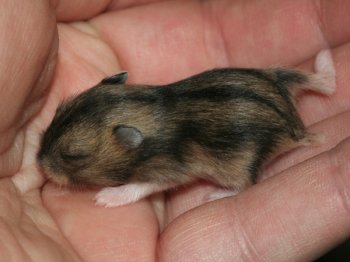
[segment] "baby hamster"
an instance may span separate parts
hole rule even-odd
[[[219,185],[229,192],[241,190],[254,183],[259,169],[264,161],[273,155],[299,146],[312,144],[318,137],[307,132],[294,106],[294,99],[301,89],[311,89],[326,94],[333,93],[335,86],[331,83],[332,67],[329,51],[321,53],[318,57],[320,68],[324,71],[313,74],[285,68],[261,69],[233,68],[214,69],[168,85],[158,86],[126,84],[127,73],[123,72],[104,79],[94,87],[59,106],[52,122],[43,135],[38,156],[39,164],[48,177],[59,184],[108,187],[96,194],[97,203],[107,206],[117,206],[131,203],[156,192],[199,179],[206,179]]]

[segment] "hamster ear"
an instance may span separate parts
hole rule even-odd
[[[125,71],[120,73],[119,73],[112,76],[107,77],[102,80],[101,83],[102,84],[108,85],[117,84],[123,84],[127,81],[128,77],[128,73]]]
[[[143,136],[142,134],[137,128],[123,125],[119,125],[113,128],[113,134],[118,142],[130,149],[137,148],[143,141]]]

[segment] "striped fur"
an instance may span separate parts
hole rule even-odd
[[[279,68],[273,69],[240,69],[226,68],[211,70],[171,84],[162,86],[127,85],[125,73],[104,79],[101,83],[73,99],[65,102],[59,107],[51,124],[42,137],[41,148],[38,154],[38,160],[44,171],[54,180],[60,183],[93,186],[112,186],[134,182],[150,182],[158,184],[178,185],[200,178],[209,180],[228,188],[242,189],[253,183],[263,162],[273,154],[298,146],[309,136],[294,106],[295,86],[306,86],[309,78],[308,74],[295,70]]]

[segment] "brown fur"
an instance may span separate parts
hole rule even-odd
[[[125,85],[126,73],[105,79],[98,85],[75,98],[64,103],[59,107],[52,123],[43,136],[40,150],[38,156],[39,163],[49,177],[59,183],[93,186],[112,186],[134,182],[147,182],[176,185],[190,182],[200,178],[209,180],[228,188],[242,189],[254,182],[257,172],[264,161],[273,155],[313,141],[312,137],[307,132],[294,107],[295,86],[306,87],[311,75],[294,70],[277,68],[264,70],[254,69],[219,69],[206,72],[166,86]]]

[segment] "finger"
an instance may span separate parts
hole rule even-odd
[[[164,0],[116,0],[112,1],[108,8],[108,10],[116,10],[126,8],[134,7],[134,6],[147,4],[155,2],[166,1]]]
[[[206,181],[200,181],[195,183],[174,189],[168,192],[166,202],[166,212],[164,224],[167,225],[169,224],[178,217],[183,214],[192,209],[202,205],[208,201],[206,199],[209,194],[216,191],[219,187],[217,185],[210,183]]]
[[[80,261],[70,245],[60,232],[55,223],[46,210],[42,208],[40,197],[38,190],[34,190],[24,195],[18,193],[15,186],[10,179],[1,179],[0,188],[0,261]]]
[[[91,24],[95,27],[99,34],[116,53],[124,70],[132,71],[130,78],[131,82],[139,82],[159,84],[177,79],[202,69],[208,66],[208,57],[202,43],[203,35],[203,21],[200,10],[201,5],[196,1],[167,1],[109,13],[91,20]],[[122,26],[113,26],[111,25],[124,25]]]
[[[61,22],[76,21],[80,21],[88,19],[95,16],[100,13],[104,11],[108,6],[112,0],[101,0],[97,1],[81,0],[56,0],[55,4],[57,20]]]
[[[130,257],[136,261],[155,261],[155,250],[158,233],[159,228],[157,218],[150,203],[145,200],[140,201],[132,205],[116,208],[106,208],[95,205],[93,200],[94,192],[74,192],[57,188],[51,184],[44,186],[43,197],[46,205],[50,212],[56,220],[63,233],[72,244],[84,261],[130,261]]]
[[[95,16],[102,13],[106,10],[112,10],[126,8],[131,7],[137,5],[147,4],[147,3],[159,1],[160,0],[124,0],[120,1],[106,0],[95,1],[83,0],[57,0],[55,5],[56,9],[57,20],[61,22],[79,21],[83,20],[90,19]]]
[[[35,4],[18,0],[14,1],[10,0],[1,1],[1,6],[2,14],[0,18],[0,42],[1,46],[0,55],[1,60],[0,69],[1,73],[0,78],[2,102],[0,106],[0,132],[1,136],[0,143],[1,164],[0,169],[1,176],[12,174],[19,169],[23,144],[23,133],[19,135],[19,130],[40,110],[44,102],[44,94],[51,78],[53,69],[56,49],[55,45],[57,40],[56,35],[55,21],[51,11],[48,1],[39,1]]]
[[[347,238],[350,234],[349,214],[350,210],[349,194],[350,178],[349,174],[350,138],[341,143],[335,148],[288,170],[279,176],[270,179],[249,189],[235,198],[226,198],[198,208],[188,212],[171,223],[160,238],[159,255],[161,259],[175,261],[191,261],[196,260],[213,261],[219,259],[225,261],[295,261],[309,261],[316,258],[326,251]]]
[[[350,37],[350,29],[346,26],[349,22],[350,18],[344,10],[349,10],[350,4],[342,1],[334,1],[326,8],[309,1],[270,1],[261,2],[257,1],[210,1],[162,2],[111,13],[97,17],[91,21],[98,31],[100,35],[117,53],[125,70],[132,70],[131,80],[152,83],[160,83],[170,82],[212,67],[239,66],[248,66],[295,65],[313,56],[321,49],[326,47],[328,43],[332,46],[340,44]],[[336,26],[345,30],[332,30]],[[337,12],[337,16],[332,15]]]
[[[315,54],[319,50],[328,47],[334,47],[348,41],[350,34],[350,30],[346,25],[350,22],[350,18],[347,14],[350,8],[350,4],[340,0],[334,1],[330,3],[322,1],[304,1],[300,0],[296,1],[291,0],[285,1],[268,0],[263,2],[259,1],[251,1],[247,3],[246,1],[231,1],[221,2],[216,9],[218,15],[218,21],[222,29],[222,36],[225,41],[227,54],[229,61],[235,65],[252,67],[253,66],[282,65],[296,65]]]

